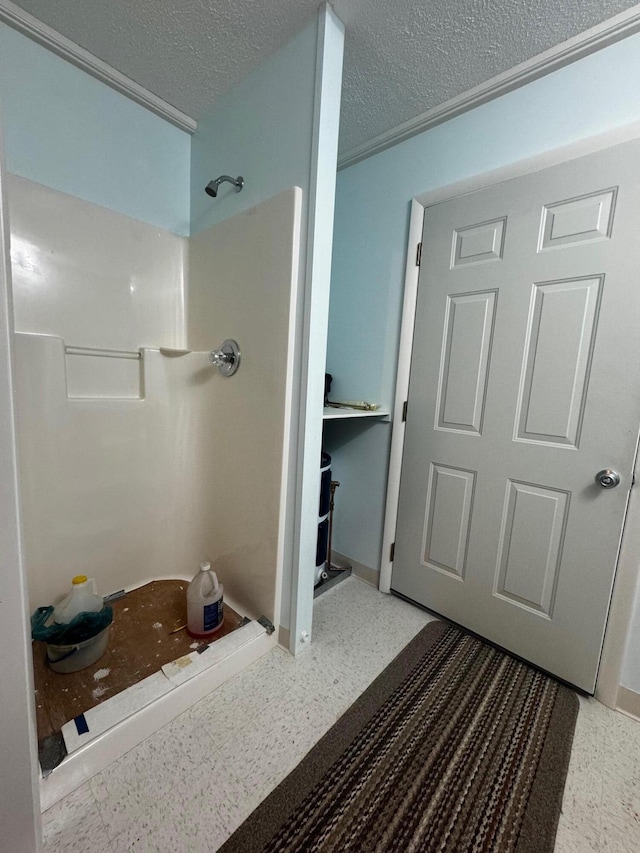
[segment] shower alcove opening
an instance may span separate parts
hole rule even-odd
[[[103,596],[125,589],[128,595],[116,602],[112,637],[128,623],[127,599],[158,602],[166,580],[185,585],[206,558],[224,585],[229,623],[237,627],[199,653],[171,634],[178,611],[155,615],[145,632],[157,632],[157,664],[137,666],[141,680],[108,697],[100,691],[118,680],[102,671],[124,665],[115,648],[86,672],[95,680],[90,699],[105,699],[91,708],[81,708],[63,726],[68,755],[41,783],[42,809],[46,809],[275,645],[277,635],[264,626],[279,626],[293,372],[293,352],[301,191],[294,187],[191,238],[183,238],[17,176],[8,177],[14,299],[17,402],[25,560],[31,611],[62,599],[76,573],[94,577]],[[209,352],[227,337],[241,342],[242,367],[233,377],[225,377],[209,362]],[[182,664],[172,664],[166,645],[173,644]],[[61,692],[73,677],[57,674]]]

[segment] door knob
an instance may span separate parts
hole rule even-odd
[[[620,475],[615,471],[611,469],[603,469],[596,474],[595,479],[596,483],[600,485],[603,488],[608,489],[616,487],[620,482]]]

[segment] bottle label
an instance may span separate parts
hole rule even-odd
[[[203,625],[204,632],[212,631],[221,624],[223,616],[223,601],[222,598],[215,603],[204,606]]]

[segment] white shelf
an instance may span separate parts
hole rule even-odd
[[[386,409],[368,410],[364,410],[349,408],[341,408],[325,407],[323,411],[323,420],[351,419],[358,418],[381,418],[386,420],[390,420],[390,411]]]

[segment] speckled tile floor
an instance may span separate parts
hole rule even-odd
[[[46,853],[126,853],[131,850],[152,853],[213,853],[290,770],[408,641],[431,619],[428,615],[396,598],[383,594],[352,577],[315,600],[313,646],[296,659],[276,648],[42,815]],[[640,724],[591,700],[582,698],[555,853],[636,853],[640,848]]]

